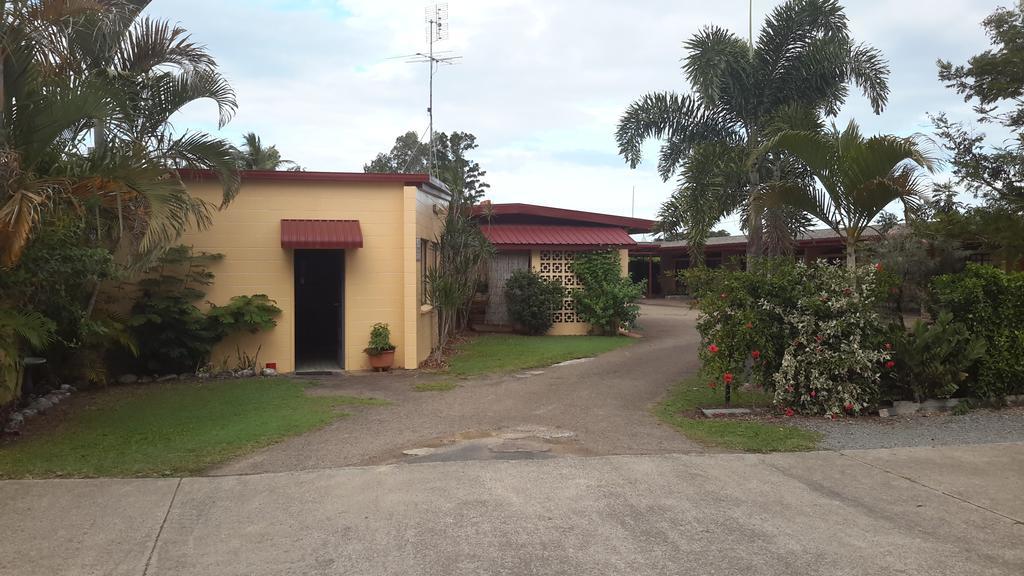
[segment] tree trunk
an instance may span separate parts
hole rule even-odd
[[[749,208],[747,255],[746,269],[752,271],[756,260],[763,256],[763,240],[762,235],[763,211],[758,200],[759,175],[756,163],[749,173],[749,193],[750,197]]]
[[[97,153],[101,153],[104,151],[106,144],[106,124],[104,119],[97,119],[96,124],[93,130],[94,144],[94,149]]]
[[[748,175],[749,213],[746,270],[751,271],[755,265],[755,261],[762,256],[763,249],[762,226],[763,219],[760,204],[757,200],[759,185],[759,165],[762,158],[757,158],[752,164]],[[747,142],[748,150],[754,150],[758,143],[757,131],[751,130],[748,134]]]
[[[848,269],[851,271],[855,270],[856,266],[856,244],[855,240],[848,240],[846,247],[846,261]]]

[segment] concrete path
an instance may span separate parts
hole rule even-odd
[[[214,475],[296,471],[357,465],[372,465],[408,460],[402,451],[424,448],[445,448],[442,454],[421,456],[412,461],[478,459],[488,457],[511,459],[544,458],[558,454],[583,455],[656,454],[698,452],[703,449],[672,428],[659,422],[650,412],[652,405],[662,399],[667,389],[698,369],[696,312],[680,307],[643,306],[640,324],[645,337],[634,344],[583,362],[508,375],[475,378],[459,382],[459,388],[445,392],[414,392],[415,383],[447,378],[437,375],[404,373],[351,376],[322,379],[313,393],[369,396],[393,400],[392,406],[371,408],[319,430],[278,444],[211,471]]]
[[[1024,469],[1024,444],[768,455],[723,454],[624,456],[510,462],[472,461],[185,479],[0,481],[0,576],[109,575],[113,576],[458,575],[500,574],[635,575],[698,574],[771,576],[889,574],[936,576],[1018,575],[1024,573],[1024,503],[1020,492]]]

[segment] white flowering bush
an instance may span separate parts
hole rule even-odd
[[[762,301],[763,306],[781,316],[793,338],[784,351],[779,369],[773,376],[776,403],[788,409],[811,414],[837,415],[858,413],[876,404],[883,367],[890,361],[890,351],[880,344],[884,327],[878,308],[885,291],[880,285],[880,269],[874,266],[865,266],[852,271],[843,268],[819,264],[811,265],[797,264],[797,271],[801,284],[801,295],[793,308],[783,308],[769,301]]]

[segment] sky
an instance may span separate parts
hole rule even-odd
[[[662,182],[655,171],[657,142],[650,143],[644,163],[631,170],[617,154],[614,133],[619,117],[630,103],[650,91],[691,89],[679,67],[685,39],[711,23],[747,35],[749,0],[448,0],[450,37],[434,46],[462,58],[437,70],[434,88],[435,130],[473,132],[480,147],[472,154],[485,171],[492,202],[520,202],[652,218],[673,189],[673,182]],[[209,102],[194,103],[173,118],[176,129],[204,129],[238,143],[251,130],[308,170],[356,171],[406,131],[424,132],[427,126],[427,64],[407,64],[402,56],[426,50],[423,0],[153,0],[146,13],[183,25],[195,41],[205,44],[238,94],[239,110],[228,126],[218,130],[216,108]],[[936,79],[937,58],[960,63],[989,46],[979,22],[1005,0],[846,0],[845,5],[854,39],[878,47],[890,62],[889,107],[877,117],[856,90],[835,121],[842,126],[855,118],[867,133],[911,134],[931,131],[927,114],[945,111],[954,119],[971,120],[970,106]],[[753,0],[754,33],[776,1]],[[722,226],[734,232],[739,228],[732,216]]]

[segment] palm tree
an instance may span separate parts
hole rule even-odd
[[[865,139],[856,123],[851,121],[845,130],[840,131],[834,125],[827,131],[784,131],[767,144],[768,148],[784,151],[798,158],[811,170],[820,186],[815,188],[793,187],[786,190],[788,204],[799,207],[820,220],[844,239],[848,268],[856,267],[856,245],[871,222],[892,202],[901,201],[908,216],[918,207],[926,187],[920,177],[920,167],[933,172],[936,165],[920,138],[905,138],[882,134]]]
[[[178,168],[205,168],[217,171],[224,187],[221,208],[232,200],[239,187],[235,148],[230,143],[201,132],[174,133],[169,118],[188,104],[199,99],[211,99],[219,105],[221,126],[231,118],[236,107],[235,95],[204,48],[191,42],[185,30],[139,16],[142,0],[11,0],[3,9],[0,63],[4,69],[0,125],[4,179],[0,197],[0,265],[13,265],[43,211],[69,202],[78,210],[88,203],[96,224],[95,235],[121,243],[128,239],[135,253],[158,253],[189,227],[205,228],[217,206],[190,196],[178,173]],[[94,146],[88,151],[83,144],[91,134]]]
[[[676,199],[690,211],[683,221],[692,245],[701,245],[707,232],[726,214],[744,211],[748,236],[748,266],[764,252],[766,223],[774,229],[772,237],[781,238],[792,234],[782,206],[772,201],[774,183],[807,180],[800,167],[780,154],[763,151],[761,144],[775,132],[788,128],[808,128],[819,123],[820,116],[836,116],[852,83],[860,87],[877,114],[885,107],[888,91],[888,68],[880,53],[872,47],[854,43],[849,34],[846,17],[837,0],[788,0],[771,11],[756,41],[749,43],[735,34],[715,26],[706,27],[684,44],[687,54],[682,68],[694,88],[694,95],[671,92],[649,93],[629,106],[620,121],[616,135],[620,153],[633,168],[641,161],[641,146],[649,137],[664,140],[657,168],[664,181],[680,174]]]
[[[123,219],[128,218],[128,236],[142,253],[161,251],[189,227],[203,228],[210,224],[210,213],[218,207],[189,195],[176,170],[183,168],[210,169],[219,175],[223,189],[220,207],[228,205],[238,191],[240,182],[235,159],[237,151],[228,141],[197,131],[175,132],[170,123],[172,116],[192,102],[207,98],[218,106],[220,128],[230,120],[237,107],[235,94],[205,47],[192,41],[186,29],[140,15],[147,1],[106,0],[102,16],[69,29],[64,73],[73,79],[103,84],[111,87],[113,114],[97,119],[93,131],[94,152],[80,167],[79,175],[95,173],[101,178],[84,178],[75,192],[103,199],[105,207],[115,214],[119,223],[115,236],[120,239]]]
[[[240,169],[247,170],[278,170],[283,167],[291,170],[297,167],[295,162],[283,159],[275,144],[264,148],[259,136],[252,132],[243,135],[243,144],[238,156],[238,164]]]
[[[62,159],[75,152],[81,134],[95,119],[110,114],[109,93],[104,86],[89,82],[52,81],[48,72],[66,52],[65,32],[72,23],[94,15],[97,9],[94,2],[57,0],[13,0],[4,3],[0,12],[0,167],[0,266],[9,267],[16,262],[45,210],[69,195],[72,181],[59,168]]]

